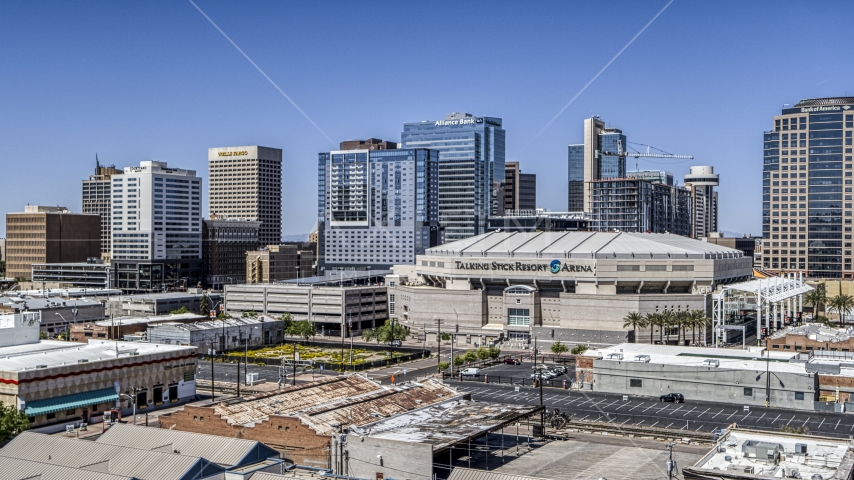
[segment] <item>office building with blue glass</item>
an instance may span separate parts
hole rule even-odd
[[[397,145],[391,142],[370,143],[350,141],[341,143],[341,150],[318,154],[318,221],[319,275],[328,270],[385,270],[396,264],[414,264],[416,255],[424,254],[425,249],[443,243],[439,220],[439,151],[420,148],[396,149]]]
[[[591,212],[592,190],[590,182],[599,180],[626,177],[625,159],[626,145],[626,137],[621,130],[614,128],[606,128],[604,121],[596,116],[584,120],[584,144],[568,145],[568,212]]]
[[[854,130],[854,97],[805,99],[774,117],[774,129],[763,134],[763,197],[762,220],[763,224],[762,267],[772,271],[801,272],[812,278],[851,278],[854,273],[852,266],[852,194],[852,134]]]
[[[503,206],[503,187],[505,180],[505,132],[502,126],[502,119],[494,117],[476,117],[470,114],[454,112],[443,120],[406,123],[402,135],[402,149],[425,148],[439,151],[439,221],[444,228],[447,241],[459,240],[486,232],[488,219],[492,212],[493,204]]]

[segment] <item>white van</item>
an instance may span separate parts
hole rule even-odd
[[[481,373],[481,369],[472,367],[464,369],[464,370],[460,371],[462,376],[466,376],[479,377]]]

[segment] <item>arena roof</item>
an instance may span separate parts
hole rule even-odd
[[[492,232],[427,249],[426,255],[461,257],[525,257],[548,258],[602,259],[708,259],[741,258],[745,255],[739,250],[672,234],[610,232],[574,232]]]

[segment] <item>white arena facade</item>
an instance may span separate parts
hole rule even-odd
[[[443,332],[458,332],[458,343],[483,343],[499,340],[525,344],[535,337],[545,341],[616,344],[631,340],[631,329],[623,329],[623,318],[631,311],[642,313],[702,309],[711,316],[711,294],[718,286],[752,279],[753,259],[736,250],[681,236],[668,234],[600,232],[492,232],[429,249],[417,258],[416,265],[398,265],[386,279],[389,296],[389,315],[419,334],[426,333],[429,340],[434,342],[440,325]],[[638,331],[638,341],[649,341],[649,332]]]

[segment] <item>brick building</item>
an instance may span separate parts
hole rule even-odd
[[[789,330],[783,330],[772,336],[766,338],[766,346],[773,351],[789,351],[794,352],[820,350],[847,352],[854,352],[854,339],[848,330],[836,329],[817,324],[810,324]]]
[[[187,405],[180,411],[159,416],[162,428],[255,440],[279,451],[283,458],[301,465],[332,469],[334,445],[340,433],[345,433],[349,428],[363,425],[462,396],[453,389],[433,380],[416,383],[411,382],[401,386],[384,386],[359,374],[317,381],[290,387],[278,391],[254,395],[201,406]]]
[[[23,213],[6,213],[6,277],[27,279],[31,278],[32,264],[86,262],[88,258],[101,258],[101,216],[94,214],[74,214],[64,207],[28,206]]]
[[[70,341],[85,343],[91,338],[100,339],[124,339],[126,335],[144,334],[149,325],[169,322],[174,323],[189,323],[207,320],[209,317],[190,313],[181,314],[139,317],[123,317],[92,322],[74,324],[70,325]]]
[[[216,290],[222,290],[224,284],[241,284],[246,283],[246,266],[247,252],[255,250],[259,247],[259,230],[262,222],[233,219],[220,219],[212,218],[203,221],[202,264],[202,279],[204,287]]]

